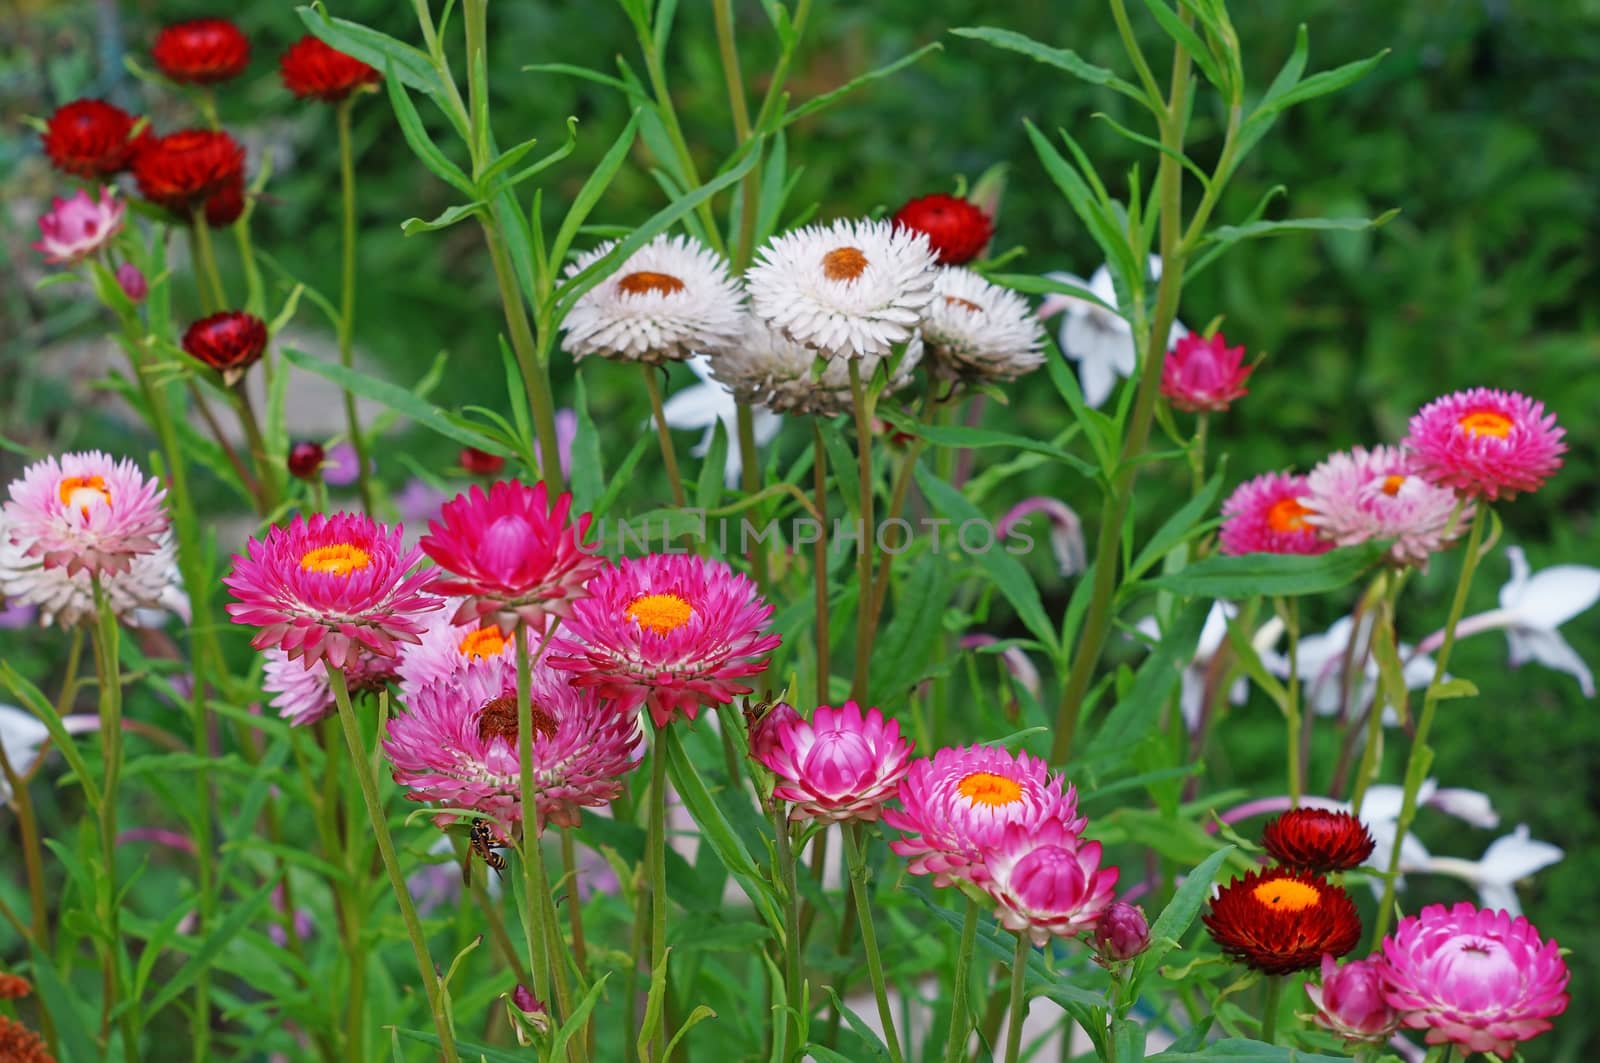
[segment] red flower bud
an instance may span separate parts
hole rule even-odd
[[[152,49],[152,56],[157,67],[171,80],[182,83],[210,84],[230,79],[242,73],[248,65],[250,50],[249,41],[236,25],[226,19],[204,18],[167,26],[158,35]]]
[[[500,472],[506,464],[506,459],[500,455],[492,454],[474,447],[463,447],[458,458],[463,469],[474,475],[493,476]]]
[[[376,83],[381,77],[380,72],[369,65],[328,45],[319,39],[308,35],[296,42],[280,59],[280,74],[287,89],[298,97],[319,99],[329,102],[338,102],[362,86]]]
[[[908,201],[892,219],[896,227],[918,231],[926,236],[940,263],[944,265],[961,265],[977,257],[988,243],[993,234],[993,220],[981,209],[967,200],[943,194],[932,194]]]
[[[308,481],[317,477],[325,459],[325,450],[321,445],[313,441],[299,441],[291,447],[286,463],[289,472],[297,478]]]
[[[268,341],[267,328],[262,320],[244,311],[225,311],[196,321],[184,332],[182,348],[191,356],[222,373],[225,382],[231,385],[262,356]]]

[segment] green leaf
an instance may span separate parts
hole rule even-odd
[[[97,1049],[89,1033],[95,1027],[86,1015],[76,994],[58,974],[48,956],[35,947],[31,949],[32,962],[31,971],[39,997],[53,1018],[57,1031],[61,1063],[92,1063],[104,1059],[104,1054]]]
[[[324,362],[296,349],[284,348],[282,354],[285,360],[298,368],[314,373],[355,394],[371,399],[425,427],[459,443],[508,457],[506,448],[489,437],[460,424],[439,408],[418,397],[410,390],[363,374],[335,363]]]
[[[1136,262],[1126,234],[1117,218],[1100,201],[1083,174],[1063,157],[1050,140],[1030,120],[1025,120],[1026,131],[1048,174],[1099,247],[1112,271],[1126,278],[1138,274],[1144,267],[1142,262]]]
[[[454,1043],[461,1058],[470,1060],[474,1063],[529,1063],[531,1058],[527,1052],[515,1052],[458,1039]],[[432,1046],[436,1049],[440,1047],[440,1040],[434,1031],[416,1030],[392,1026],[388,1027],[396,1037]]]
[[[1281,94],[1264,100],[1250,118],[1251,123],[1261,116],[1274,114],[1300,103],[1335,92],[1361,79],[1375,67],[1388,53],[1390,49],[1385,49],[1372,56],[1312,75]]]
[[[329,16],[312,6],[300,6],[295,11],[310,33],[331,46],[379,70],[392,67],[390,78],[396,77],[407,85],[431,96],[442,96],[444,89],[428,55],[417,48],[361,24]]]
[[[860,75],[841,86],[810,100],[785,114],[767,133],[775,132],[801,119],[824,109],[841,98],[868,83],[888,76],[914,63],[930,52],[943,49],[939,42],[932,42],[919,49],[885,65]]]
[[[1184,543],[1202,530],[1201,520],[1210,510],[1222,485],[1222,474],[1218,473],[1209,480],[1196,495],[1170,516],[1152,536],[1131,566],[1126,578],[1134,581],[1163,559],[1170,551]]]
[[[1094,476],[1098,471],[1094,466],[1073,454],[1045,441],[995,430],[953,425],[924,424],[891,407],[881,407],[877,415],[902,432],[923,438],[943,446],[972,449],[1003,446],[1045,455],[1072,466],[1085,475]]]
[[[1073,51],[1049,46],[1015,31],[992,27],[956,27],[949,32],[957,36],[984,41],[993,46],[1022,54],[1047,65],[1053,66],[1089,83],[1109,87],[1145,105],[1159,107],[1161,101],[1151,99],[1136,86],[1116,76],[1112,70],[1089,63]]]
[[[1259,221],[1237,226],[1218,226],[1208,232],[1207,241],[1230,245],[1241,240],[1315,231],[1362,231],[1380,227],[1400,213],[1400,208],[1393,208],[1373,218],[1329,218],[1325,217],[1290,219],[1278,221]]]
[[[91,805],[98,805],[100,801],[100,790],[86,763],[51,701],[33,683],[23,676],[7,660],[0,660],[0,679],[47,728],[54,746],[63,753]],[[20,771],[23,765],[12,765]]]
[[[1213,883],[1223,863],[1235,848],[1228,844],[1209,856],[1186,876],[1172,899],[1150,927],[1150,945],[1135,961],[1130,981],[1129,998],[1137,1001],[1143,983],[1179,942],[1194,921],[1202,904],[1209,898]]]
[[[1370,542],[1357,546],[1337,549],[1317,556],[1261,554],[1209,557],[1172,574],[1157,577],[1147,582],[1152,586],[1186,596],[1199,596],[1209,599],[1240,599],[1256,595],[1294,596],[1325,593],[1348,585],[1379,562],[1389,548],[1386,542]]]
[[[901,593],[894,603],[894,618],[882,631],[872,651],[878,666],[869,669],[869,702],[875,704],[897,702],[911,686],[921,681],[942,633],[944,610],[949,601],[953,575],[951,567],[942,558],[930,553],[921,556],[903,581]]]
[[[1152,733],[1163,706],[1180,679],[1185,666],[1192,658],[1211,603],[1207,600],[1190,601],[1135,674],[1133,686],[1114,706],[1084,751],[1084,759],[1089,761],[1106,760],[1125,754]]]
[[[1188,52],[1195,65],[1199,67],[1204,76],[1226,96],[1230,95],[1232,87],[1218,66],[1215,57],[1208,46],[1192,28],[1183,22],[1173,10],[1162,0],[1145,0],[1145,4],[1162,28],[1174,42]]]
[[[199,950],[192,955],[178,971],[162,980],[161,989],[145,1008],[144,1014],[147,1020],[183,993],[202,971],[209,969],[214,958],[242,929],[255,919],[260,909],[265,906],[278,886],[278,879],[274,875],[254,893],[242,900],[230,902],[227,917],[208,929]]]
[[[600,445],[600,436],[590,413],[586,387],[581,372],[574,375],[575,394],[574,405],[577,422],[577,429],[572,445],[571,468],[571,486],[575,508],[580,512],[590,509],[591,503],[601,497],[605,484],[605,475]]]
[[[623,164],[636,136],[642,111],[636,109],[574,198],[551,246],[551,262],[554,269],[560,268],[571,245],[581,227]]]
[[[427,131],[401,80],[395,76],[395,67],[390,63],[387,68],[386,87],[388,96],[405,140],[419,160],[432,172],[468,196],[476,199],[479,192],[473,183],[436,145]]]
[[[485,205],[480,199],[470,203],[454,205],[447,208],[430,221],[415,217],[406,219],[401,226],[403,233],[408,236],[421,232],[439,230],[450,226],[464,219],[477,215]]]
[[[599,1001],[604,988],[611,975],[609,971],[599,977],[580,1002],[553,1037],[548,1058],[553,1059],[566,1059],[565,1047],[572,1037],[584,1030],[590,1014]]]
[[[629,85],[620,79],[584,67],[563,63],[527,64],[520,69],[525,72],[564,74],[613,88],[627,95],[632,95]]]
[[[703,460],[696,488],[696,505],[704,509],[715,509],[720,503],[724,485],[726,460],[730,442],[724,423],[720,418],[713,422],[711,444]]]

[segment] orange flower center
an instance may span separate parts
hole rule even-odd
[[[1472,436],[1490,436],[1501,439],[1507,438],[1513,425],[1512,419],[1492,410],[1481,410],[1467,414],[1458,421],[1458,426]]]
[[[675,594],[649,594],[637,598],[626,607],[625,614],[641,626],[662,635],[668,634],[687,624],[694,614],[689,602]]]
[[[497,626],[491,625],[473,631],[464,637],[457,648],[463,657],[478,659],[499,656],[509,641],[504,637]]]
[[[1383,480],[1381,489],[1383,493],[1391,497],[1397,496],[1407,478],[1402,475],[1390,475]]]
[[[1252,896],[1260,903],[1280,911],[1297,912],[1313,907],[1320,902],[1321,894],[1316,886],[1296,879],[1280,878],[1261,882],[1252,892]]]
[[[1266,519],[1272,530],[1282,533],[1306,531],[1310,527],[1305,518],[1311,511],[1293,498],[1284,498],[1274,503],[1267,511]]]
[[[60,483],[58,489],[59,498],[64,505],[78,509],[86,518],[91,505],[100,504],[110,507],[112,503],[112,498],[102,477],[98,475],[64,477]]]
[[[945,302],[949,305],[961,307],[971,314],[976,314],[982,312],[982,307],[975,303],[962,298],[949,295],[944,295]]]
[[[478,731],[481,741],[488,742],[497,737],[504,739],[508,746],[515,747],[518,741],[517,710],[516,696],[503,695],[489,701],[480,709],[478,719]],[[530,720],[534,733],[550,739],[556,738],[557,730],[557,720],[536,704],[530,704]]]
[[[862,251],[854,247],[847,246],[833,249],[825,254],[822,261],[824,275],[830,280],[838,282],[852,281],[860,277],[870,263]]]
[[[665,295],[675,294],[685,289],[686,285],[681,279],[669,274],[650,271],[637,271],[624,276],[617,282],[619,290],[629,295],[641,295],[654,292]]]
[[[365,550],[350,544],[339,543],[312,549],[302,556],[300,563],[302,570],[347,576],[356,571],[367,568],[371,563],[371,556]]]
[[[1010,778],[987,772],[974,772],[962,778],[956,789],[973,803],[992,807],[1012,804],[1020,800],[1022,792],[1020,785]]]

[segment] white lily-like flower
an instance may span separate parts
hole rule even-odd
[[[1237,607],[1231,603],[1217,600],[1210,609],[1197,642],[1194,656],[1184,669],[1181,679],[1180,707],[1189,731],[1193,733],[1200,727],[1213,665],[1218,653],[1227,641],[1229,623],[1237,615]],[[1251,640],[1258,655],[1276,642],[1283,629],[1282,622],[1274,616],[1259,628]],[[1248,680],[1241,675],[1229,688],[1228,695],[1230,702],[1236,705],[1243,704],[1248,696]],[[1153,638],[1162,636],[1155,617],[1145,617],[1136,624],[1137,630]]]
[[[1078,363],[1084,400],[1092,408],[1098,408],[1113,393],[1118,377],[1132,377],[1137,367],[1137,352],[1130,323],[1114,309],[1118,302],[1110,270],[1103,264],[1088,281],[1072,274],[1061,272],[1046,274],[1050,279],[1085,288],[1105,305],[1100,305],[1082,298],[1062,294],[1048,295],[1039,308],[1038,317],[1042,320],[1058,312],[1066,312],[1059,334],[1059,346],[1065,356]],[[1175,319],[1168,337],[1167,350],[1189,331]],[[1159,280],[1161,273],[1160,256],[1149,256],[1149,271],[1152,280]]]
[[[1552,844],[1532,839],[1527,824],[1519,824],[1513,832],[1493,841],[1478,862],[1448,857],[1435,857],[1421,870],[1460,878],[1476,887],[1483,909],[1504,909],[1514,917],[1522,914],[1515,888],[1516,883],[1563,859],[1565,851]]]
[[[1404,787],[1392,785],[1374,785],[1366,791],[1358,817],[1375,839],[1374,851],[1364,865],[1381,873],[1388,869],[1404,797]],[[1417,793],[1417,807],[1431,807],[1479,827],[1491,828],[1498,825],[1499,819],[1487,795],[1480,792],[1458,788],[1440,788],[1434,778],[1424,780]],[[1402,839],[1398,871],[1402,874],[1434,872],[1438,861],[1452,858],[1435,858],[1414,834],[1407,832]],[[1354,811],[1350,803],[1319,797],[1304,797],[1301,803],[1306,806],[1348,812]],[[1382,882],[1374,878],[1373,885],[1375,893],[1381,894]],[[1403,888],[1403,878],[1396,878],[1396,888]]]
[[[1555,565],[1532,575],[1524,551],[1518,546],[1507,547],[1512,576],[1499,592],[1501,611],[1510,614],[1506,630],[1510,651],[1510,662],[1514,667],[1534,659],[1545,666],[1575,676],[1585,696],[1594,697],[1597,690],[1591,670],[1559,632],[1560,626],[1600,601],[1600,568],[1581,565]]]
[[[1343,667],[1347,657],[1361,665],[1361,674],[1351,678],[1348,704],[1365,707],[1375,695],[1379,679],[1378,663],[1371,652],[1372,615],[1366,614],[1358,630],[1351,616],[1342,617],[1322,634],[1301,636],[1297,647],[1296,664],[1302,684],[1303,703],[1319,715],[1329,716],[1341,713],[1347,705]],[[1420,689],[1430,682],[1437,668],[1434,660],[1426,654],[1412,653],[1410,648],[1402,643],[1398,648],[1407,689]],[[1263,659],[1269,671],[1281,678],[1289,675],[1288,656],[1273,654]],[[1385,706],[1383,726],[1394,726],[1399,720],[1392,706]]]
[[[44,724],[31,714],[15,707],[0,704],[0,744],[11,767],[20,776],[25,776],[32,768],[49,733]],[[13,796],[6,774],[0,771],[0,804],[9,804]]]
[[[742,469],[741,456],[737,432],[737,403],[731,391],[709,374],[710,361],[706,356],[697,354],[686,361],[702,382],[673,394],[663,405],[663,417],[670,428],[705,431],[702,438],[691,451],[692,456],[703,457],[709,451],[718,422],[722,423],[729,442],[725,462],[725,483],[731,487],[738,482]],[[753,410],[754,439],[758,447],[764,446],[776,437],[782,423],[782,417],[757,405]]]

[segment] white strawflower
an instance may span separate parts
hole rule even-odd
[[[684,236],[661,235],[626,259],[617,271],[580,297],[563,323],[563,348],[577,359],[596,354],[616,360],[654,364],[685,359],[696,351],[717,351],[739,336],[743,313],[741,294],[720,256]],[[606,255],[617,245],[612,240],[579,257],[566,271],[572,277]]]
[[[912,338],[933,295],[935,258],[923,233],[895,227],[887,221],[859,220],[807,227],[777,236],[759,251],[746,279],[754,313],[773,329],[826,358],[883,356]]]
[[[938,376],[1009,382],[1038,368],[1043,362],[1044,330],[1025,300],[1013,292],[990,283],[971,270],[957,267],[940,268],[934,284],[935,295],[921,326],[930,362]]]
[[[726,386],[741,403],[764,407],[777,413],[831,416],[852,409],[852,398],[849,361],[842,359],[829,360],[818,366],[819,352],[800,345],[778,333],[752,314],[741,341],[710,360],[710,371],[714,378]],[[887,395],[906,387],[923,356],[924,346],[920,334],[913,333],[883,394]],[[885,359],[879,355],[860,358],[857,367],[863,384],[871,380]]]

